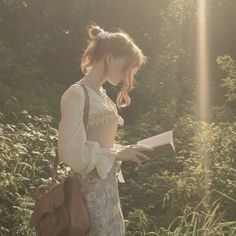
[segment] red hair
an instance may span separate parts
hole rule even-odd
[[[89,38],[87,42],[88,44],[82,56],[81,61],[81,69],[84,74],[92,67],[93,63],[98,61],[102,59],[105,55],[111,53],[115,57],[127,57],[127,62],[123,70],[123,74],[128,73],[128,77],[122,81],[122,87],[118,94],[116,98],[116,103],[118,108],[123,107],[130,106],[131,100],[128,94],[134,87],[135,80],[132,75],[132,69],[138,70],[141,66],[147,62],[147,57],[143,55],[141,49],[136,45],[134,41],[127,33],[122,30],[115,32],[109,32],[108,37],[102,39],[95,36],[103,30],[97,24],[92,24],[87,27]],[[107,65],[105,62],[104,67],[104,72],[106,75],[107,69]]]

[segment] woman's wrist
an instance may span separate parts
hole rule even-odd
[[[117,154],[116,159],[119,161],[123,161],[123,159],[121,159],[121,153],[124,148],[123,146],[122,148],[117,150]]]

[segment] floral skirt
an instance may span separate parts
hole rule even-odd
[[[111,170],[108,174],[107,179],[102,179],[98,176],[96,168],[85,176],[80,176],[78,179],[80,184],[80,188],[83,195],[86,201],[91,221],[91,227],[90,231],[85,236],[125,236],[125,227],[123,215],[122,210],[120,204],[118,189],[118,180],[116,174],[118,166],[117,162],[115,161]]]

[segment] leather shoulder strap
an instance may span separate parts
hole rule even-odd
[[[89,98],[87,89],[83,84],[79,84],[83,87],[85,94],[85,100],[84,111],[83,122],[84,120],[85,129],[87,129],[88,119],[89,102]]]
[[[86,131],[87,128],[88,121],[89,105],[89,98],[87,88],[82,84],[81,84],[78,82],[83,88],[85,93],[85,102],[84,107],[83,120],[85,128]],[[52,178],[51,189],[56,182],[57,174],[57,170],[59,163],[59,161],[58,150],[56,146],[56,154],[53,165],[52,176]]]

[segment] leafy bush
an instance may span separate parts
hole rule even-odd
[[[123,164],[123,170],[126,184],[120,186],[120,194],[122,207],[127,223],[127,235],[215,235],[225,234],[230,235],[235,234],[236,190],[235,154],[236,132],[236,122],[230,123],[215,123],[209,124],[194,121],[187,115],[179,119],[174,128],[176,153],[169,156],[160,156],[145,163],[143,167],[135,167],[130,163]],[[0,235],[33,235],[32,230],[28,228],[28,223],[35,202],[34,189],[42,184],[49,185],[57,138],[57,130],[51,126],[52,117],[46,115],[32,116],[25,110],[16,114],[16,119],[9,124],[5,115],[1,113],[0,134],[0,148],[1,158],[0,167],[1,171],[0,175],[1,207],[0,216],[1,228]],[[135,143],[140,132],[146,127],[146,136],[150,132],[148,126],[143,125],[121,130],[117,139],[124,139],[127,143]],[[72,170],[61,163],[58,172],[58,180],[62,181]]]
[[[174,127],[174,136],[176,148],[176,153],[169,156],[159,156],[155,159],[149,161],[142,167],[133,168],[133,164],[123,164],[124,176],[126,184],[120,186],[121,196],[125,196],[122,200],[126,220],[132,219],[133,223],[129,224],[128,228],[130,232],[136,232],[139,224],[139,219],[132,216],[130,212],[136,213],[142,211],[148,216],[158,230],[162,228],[168,229],[172,224],[171,228],[179,226],[171,223],[179,217],[187,216],[184,212],[191,208],[190,215],[197,214],[201,215],[205,212],[214,211],[218,221],[212,228],[221,227],[223,224],[228,225],[223,229],[233,233],[235,229],[236,209],[236,173],[235,169],[236,163],[235,157],[236,129],[236,122],[230,123],[217,123],[207,124],[203,122],[197,122],[187,116],[181,117]],[[122,135],[128,137],[133,141],[137,141],[139,136],[139,126],[131,127],[128,133]],[[219,199],[219,192],[224,195],[219,205],[217,205],[217,211],[212,208],[213,203]],[[206,195],[208,196],[199,209],[193,210]],[[177,235],[189,235],[181,232],[180,227]],[[146,125],[146,133],[154,133],[148,130]],[[160,130],[155,133],[160,133],[164,130]],[[141,228],[139,232],[144,232]],[[202,227],[198,223],[198,227]]]
[[[51,127],[50,125],[52,118],[46,115],[37,116],[32,116],[25,110],[18,114],[17,118],[18,122],[13,124],[4,123],[4,115],[1,113],[2,121],[0,124],[0,151],[1,155],[0,162],[0,193],[1,191],[0,200],[1,207],[0,214],[0,225],[1,223],[0,235],[32,235],[32,229],[28,228],[29,217],[30,217],[35,202],[34,189],[42,184],[48,185],[50,180],[53,158],[55,155],[55,143],[57,139],[57,130]],[[64,178],[68,171],[66,168],[62,169],[58,169],[59,174],[58,179]]]

